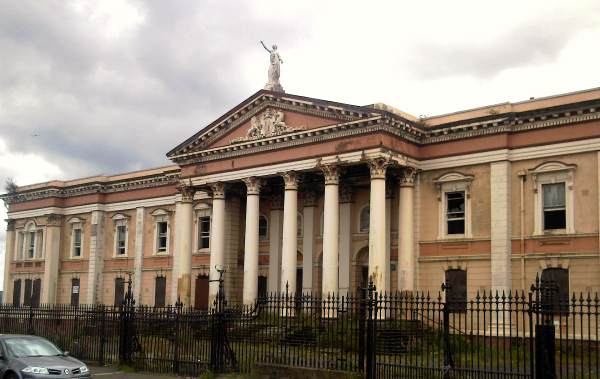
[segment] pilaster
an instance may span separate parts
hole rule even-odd
[[[135,239],[134,262],[133,289],[133,294],[136,304],[140,304],[141,298],[142,269],[143,263],[144,241],[145,210],[144,206],[136,208],[135,231]]]
[[[511,163],[507,161],[490,163],[491,181],[491,257],[492,287],[492,291],[508,291],[511,287],[511,218]]]
[[[3,290],[4,288],[3,303],[8,304],[9,302],[9,293],[12,298],[12,291],[8,291],[11,287],[10,284],[11,280],[10,275],[10,268],[13,258],[14,260],[15,236],[15,219],[6,219],[7,226],[5,258],[4,275]]]
[[[91,224],[90,243],[89,266],[88,285],[87,304],[98,304],[102,303],[103,276],[105,249],[106,221],[106,213],[103,211],[92,211]]]
[[[315,240],[316,234],[315,229],[316,225],[317,193],[316,191],[308,191],[301,194],[304,201],[303,216],[304,225],[303,226],[303,276],[302,281],[303,285],[302,294],[312,294],[313,290],[312,284],[313,282],[313,277],[315,257]]]
[[[350,263],[352,259],[352,223],[354,219],[353,217],[352,210],[354,199],[354,188],[350,185],[342,185],[340,188],[340,220],[339,243],[339,286],[340,296],[344,296],[356,289],[350,289],[350,279],[352,275]]]

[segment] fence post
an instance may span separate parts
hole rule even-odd
[[[558,285],[551,280],[541,280],[536,275],[536,283],[531,286],[531,290],[536,292],[536,304],[535,309],[538,314],[535,330],[535,347],[536,351],[535,356],[536,379],[552,379],[556,378],[555,348],[555,328],[553,324],[554,306],[554,300],[555,296],[558,292]]]
[[[175,304],[176,308],[175,313],[175,343],[174,360],[173,365],[175,375],[179,375],[180,364],[179,360],[180,340],[180,316],[183,304],[178,297],[178,301]]]
[[[134,333],[133,316],[135,301],[132,294],[132,284],[131,273],[129,271],[128,290],[122,303],[120,318],[121,323],[120,334],[120,349],[119,353],[120,359],[120,363],[124,365],[131,365],[134,347]]]
[[[99,363],[104,366],[105,346],[105,333],[106,315],[106,311],[104,305],[99,305],[99,309],[98,310],[100,313],[101,320],[100,321],[100,328],[101,326],[100,335],[100,342]]]
[[[359,372],[365,372],[365,332],[367,316],[366,304],[367,298],[367,287],[360,286],[358,287],[359,303],[359,310],[358,329],[359,333],[358,346],[359,359],[358,360]]]
[[[34,311],[31,303],[30,302],[30,306],[29,323],[29,333],[30,335],[34,335],[35,334],[35,330],[33,324],[34,315]]]
[[[217,269],[220,276],[218,280],[219,284],[219,290],[214,304],[213,313],[213,323],[211,345],[211,366],[215,373],[224,373],[227,369],[226,365],[229,361],[230,369],[237,370],[237,359],[235,353],[229,346],[227,334],[227,314],[226,309],[227,303],[224,292],[224,275],[226,268]]]
[[[444,349],[444,356],[443,379],[450,379],[450,370],[455,366],[452,355],[450,340],[450,332],[449,317],[451,308],[447,301],[439,305],[442,306],[443,318],[443,327]],[[442,284],[441,288],[444,293],[447,290],[452,291],[453,287],[452,283],[448,282]]]
[[[367,325],[366,358],[366,379],[371,379],[375,378],[375,359],[376,355],[375,350],[375,319],[377,316],[375,300],[376,302],[376,293],[375,295],[376,288],[373,283],[372,275],[369,280],[369,285],[367,289],[368,296],[367,303]]]

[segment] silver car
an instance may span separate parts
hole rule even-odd
[[[22,335],[0,334],[0,378],[7,379],[46,378],[92,378],[88,368],[84,363],[62,351],[49,341],[41,337],[26,335]]]

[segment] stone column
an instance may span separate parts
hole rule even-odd
[[[271,208],[269,224],[269,237],[270,245],[269,262],[268,285],[268,291],[271,293],[278,293],[281,288],[281,279],[280,272],[281,268],[283,221],[283,197],[280,195],[274,195],[269,198],[271,204]]]
[[[103,211],[92,211],[91,220],[90,254],[89,259],[88,289],[87,300],[87,304],[98,304],[102,303],[103,289],[104,285],[103,280],[104,261],[105,253],[106,219],[106,213]]]
[[[260,188],[264,185],[264,181],[255,177],[243,179],[247,187],[246,219],[245,236],[244,272],[243,291],[243,305],[249,305],[254,304],[258,296],[259,250],[259,218]]]
[[[191,186],[186,186],[182,185],[179,189],[182,195],[181,210],[180,241],[179,250],[176,252],[179,256],[179,264],[177,276],[178,280],[177,285],[177,292],[178,300],[182,303],[184,307],[188,307],[192,305],[191,296],[191,267],[193,243],[193,198],[195,191]]]
[[[209,285],[209,300],[208,298],[209,307],[213,306],[219,290],[219,274],[217,270],[224,268],[225,258],[225,198],[226,186],[223,182],[211,183],[213,195],[213,208],[211,230],[210,272],[209,278],[211,281]]]
[[[352,292],[350,288],[350,279],[352,275],[351,270],[350,261],[353,259],[352,254],[352,223],[354,219],[352,216],[352,207],[354,200],[354,188],[350,185],[342,185],[340,188],[340,221],[339,244],[339,292],[340,296],[347,296],[348,292]]]
[[[302,292],[309,295],[312,294],[313,288],[313,276],[315,256],[315,233],[317,201],[317,191],[308,191],[301,194],[304,201],[303,215],[304,213],[303,222],[304,220],[303,231],[303,276],[302,280],[303,286]]]
[[[15,238],[15,219],[6,219],[7,226],[5,258],[4,275],[3,289],[4,289],[3,301],[4,305],[9,303],[9,293],[12,298],[12,291],[8,290],[11,288],[10,283],[11,283],[10,276],[10,269],[11,263],[14,258]]]
[[[385,192],[386,174],[386,170],[390,163],[389,158],[382,157],[378,157],[368,161],[371,175],[370,206],[369,256],[369,274],[372,278],[377,291],[381,293],[390,290],[386,287],[390,261],[386,262],[386,238],[385,234],[386,226]]]
[[[403,169],[399,179],[400,188],[398,244],[398,291],[415,291],[415,286],[414,237],[415,236],[414,225],[414,182],[417,172],[414,168],[407,167]]]
[[[135,240],[134,261],[133,290],[133,294],[136,304],[141,304],[142,270],[143,263],[144,243],[145,210],[144,206],[136,208],[135,231]]]
[[[285,184],[284,207],[283,235],[282,254],[281,291],[286,292],[286,286],[290,294],[296,293],[297,248],[297,206],[298,188],[299,174],[294,171],[289,171],[282,174]]]
[[[323,273],[322,292],[325,296],[329,294],[333,295],[337,295],[339,291],[339,269],[338,265],[339,243],[339,224],[340,220],[339,209],[339,179],[341,172],[341,166],[334,164],[329,165],[323,165],[319,167],[323,171],[325,178],[324,220],[323,241]]]

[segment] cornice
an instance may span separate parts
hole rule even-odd
[[[67,198],[86,195],[97,194],[105,194],[129,191],[140,189],[145,189],[175,184],[179,182],[180,172],[176,172],[162,173],[142,178],[137,178],[112,182],[97,182],[71,186],[64,188],[56,187],[44,188],[44,189],[19,192],[12,194],[5,194],[0,196],[5,203],[10,204],[49,198]]]

